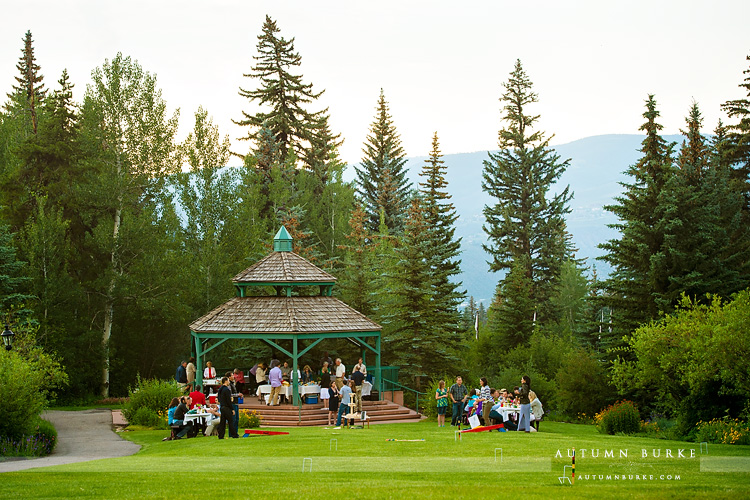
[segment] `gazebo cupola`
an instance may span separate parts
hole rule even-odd
[[[276,290],[277,295],[291,297],[296,287],[307,286],[320,286],[320,296],[331,296],[336,278],[318,268],[302,257],[293,252],[293,240],[283,225],[274,237],[273,252],[233,278],[237,297],[244,297],[249,296],[248,287],[271,286]]]

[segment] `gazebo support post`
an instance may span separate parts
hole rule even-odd
[[[375,338],[375,369],[376,385],[378,392],[378,399],[381,400],[383,399],[383,382],[381,374],[381,335],[378,334]]]
[[[293,361],[292,372],[291,376],[293,389],[293,404],[296,406],[301,406],[299,394],[298,366],[298,340],[296,336],[293,339]]]

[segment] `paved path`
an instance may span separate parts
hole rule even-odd
[[[27,469],[132,455],[139,451],[140,446],[123,439],[112,430],[112,411],[102,409],[100,410],[68,411],[47,411],[42,417],[52,422],[58,433],[58,443],[52,454],[46,457],[27,460],[0,461],[0,473],[18,471]]]

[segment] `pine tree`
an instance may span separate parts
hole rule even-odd
[[[455,348],[460,340],[458,307],[466,294],[459,290],[461,284],[450,281],[460,274],[460,247],[461,239],[455,237],[455,223],[458,218],[455,207],[450,201],[451,196],[447,191],[448,184],[445,178],[447,170],[440,151],[437,133],[434,133],[431,152],[420,173],[424,181],[419,184],[422,199],[423,217],[427,226],[427,256],[431,273],[431,327],[437,335],[443,338],[446,345]]]
[[[392,363],[402,367],[401,372],[410,379],[419,382],[422,377],[439,374],[448,366],[455,366],[458,360],[454,353],[459,336],[457,330],[449,333],[438,331],[432,320],[434,316],[433,289],[432,285],[434,276],[430,265],[429,252],[429,232],[426,220],[422,215],[424,210],[420,198],[413,198],[406,218],[403,244],[395,250],[398,260],[392,280],[394,287],[390,289],[394,299],[392,327],[385,338]],[[454,338],[445,338],[449,335]]]
[[[46,95],[46,91],[43,81],[44,77],[40,73],[40,67],[37,63],[34,53],[32,34],[28,30],[23,39],[24,47],[16,67],[21,75],[15,77],[17,84],[12,87],[14,92],[7,94],[16,105],[21,107],[24,111],[28,111],[31,121],[34,135],[37,133],[38,120],[37,115],[37,109],[42,103]]]
[[[529,292],[527,297],[513,299],[523,302],[524,308],[517,313],[532,314],[521,323],[527,330],[511,334],[524,339],[530,337],[533,312],[537,310],[537,319],[543,322],[556,320],[550,301],[558,281],[562,265],[572,254],[565,228],[565,215],[570,212],[568,203],[572,196],[567,185],[557,194],[550,194],[551,187],[560,177],[569,164],[569,160],[561,161],[559,155],[549,148],[549,139],[533,128],[539,117],[528,114],[529,107],[538,101],[538,96],[532,90],[532,83],[522,68],[521,61],[517,61],[502,95],[504,128],[499,131],[499,153],[489,153],[489,160],[484,161],[482,188],[496,200],[495,204],[484,208],[486,223],[484,228],[490,242],[482,247],[493,257],[489,267],[493,271],[512,271],[513,288]],[[527,310],[526,304],[534,304],[533,308]]]
[[[17,156],[22,162],[18,170],[10,172],[3,184],[3,190],[13,194],[8,196],[8,209],[6,217],[13,227],[20,229],[35,210],[35,204],[38,197],[45,197],[51,206],[61,206],[64,210],[64,217],[69,220],[75,218],[71,197],[71,185],[77,182],[80,172],[79,163],[82,153],[79,143],[78,116],[76,106],[72,97],[72,86],[67,71],[63,70],[59,83],[61,89],[53,91],[52,95],[45,100],[36,135],[31,135],[18,147]]]
[[[686,136],[677,159],[677,169],[666,185],[661,201],[665,221],[664,250],[656,255],[654,264],[665,269],[669,279],[666,291],[654,297],[660,310],[669,311],[679,304],[682,293],[705,301],[707,293],[726,297],[746,287],[750,278],[750,255],[748,251],[748,228],[742,222],[742,194],[726,166],[712,161],[717,155],[712,155],[701,132],[702,118],[697,104],[693,103],[686,121],[689,128],[681,132]]]
[[[406,177],[406,155],[401,145],[401,140],[389,112],[388,104],[381,89],[375,116],[363,149],[365,156],[361,163],[361,168],[355,167],[357,175],[357,192],[369,217],[368,225],[371,231],[377,232],[380,222],[381,209],[385,217],[385,223],[391,233],[397,235],[403,231],[404,224],[403,219],[408,207],[408,201],[411,184]]]
[[[660,197],[667,183],[673,174],[672,155],[673,144],[668,144],[658,133],[663,127],[656,121],[659,115],[653,95],[649,95],[643,116],[647,121],[639,128],[647,133],[640,150],[644,155],[626,171],[633,179],[633,184],[624,184],[625,190],[624,194],[615,198],[617,204],[603,207],[617,216],[620,222],[609,226],[620,231],[620,236],[598,246],[608,252],[600,258],[612,266],[612,274],[604,283],[603,305],[612,308],[613,328],[610,335],[619,341],[610,344],[619,344],[623,335],[633,331],[639,325],[657,317],[658,308],[654,297],[665,292],[669,283],[666,270],[659,265],[655,265],[655,256],[661,252],[664,241],[664,222]]]
[[[352,213],[349,221],[350,231],[346,236],[347,244],[341,245],[341,249],[344,250],[343,264],[338,287],[343,301],[366,316],[372,315],[374,310],[374,303],[373,263],[375,247],[372,235],[367,228],[367,215],[361,206],[357,206]]]
[[[747,75],[739,86],[747,92],[747,96],[743,98],[725,102],[722,106],[722,110],[731,118],[739,119],[737,123],[727,126],[728,133],[726,137],[728,144],[728,152],[729,160],[732,164],[734,177],[742,182],[745,199],[745,209],[750,211],[750,67],[742,72]],[[745,58],[750,62],[750,55]]]
[[[234,122],[241,126],[249,126],[253,130],[243,139],[258,141],[258,131],[267,126],[271,131],[279,149],[281,158],[286,158],[290,151],[294,151],[297,157],[303,160],[308,168],[316,168],[319,161],[324,161],[331,146],[339,146],[338,136],[333,136],[328,128],[327,109],[313,112],[306,108],[321,96],[323,91],[315,93],[312,89],[312,84],[303,84],[302,75],[296,75],[291,72],[301,64],[301,56],[294,50],[294,38],[287,40],[280,36],[280,30],[274,20],[266,16],[257,47],[259,55],[253,57],[257,62],[250,73],[242,76],[259,80],[261,87],[255,90],[247,90],[240,87],[239,95],[270,109],[252,114],[242,112],[244,119]]]

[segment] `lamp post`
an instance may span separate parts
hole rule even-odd
[[[15,334],[10,330],[8,325],[6,324],[4,330],[1,335],[6,350],[11,351],[12,347],[13,338]]]

